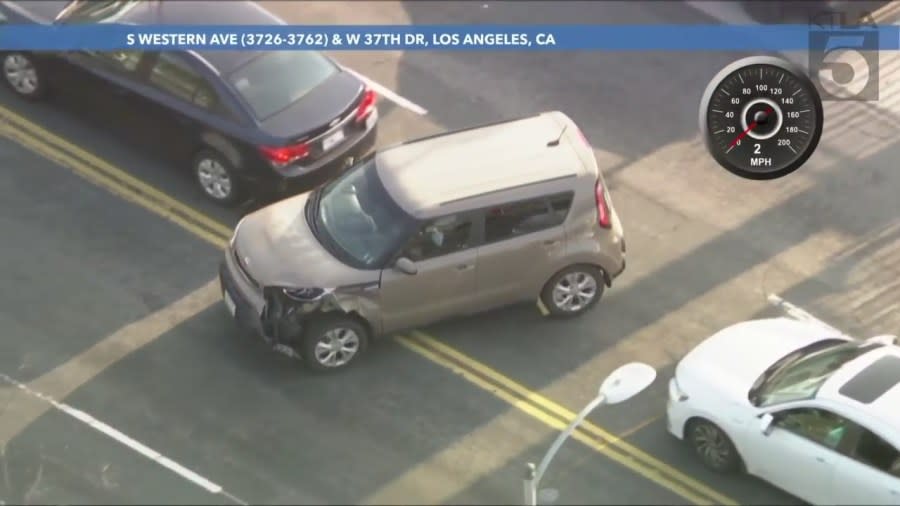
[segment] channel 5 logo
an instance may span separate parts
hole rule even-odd
[[[809,72],[824,100],[855,101],[877,101],[879,93],[879,32],[873,16],[867,12],[856,13],[852,16],[845,12],[823,11],[810,17],[809,48]]]

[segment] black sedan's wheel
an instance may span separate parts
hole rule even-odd
[[[234,168],[224,157],[217,153],[204,150],[195,157],[193,169],[194,177],[205,197],[212,201],[224,206],[232,206],[237,204],[242,196],[241,191],[241,184],[236,176]]]
[[[711,470],[722,473],[729,473],[737,471],[741,464],[741,459],[736,449],[727,434],[714,424],[705,420],[696,420],[689,424],[687,431],[688,440],[703,464]]]
[[[367,349],[369,338],[369,331],[357,320],[348,316],[335,316],[313,321],[307,330],[303,342],[303,351],[302,355],[305,363],[309,368],[317,372],[326,372],[344,369],[356,361]]]
[[[28,100],[36,100],[44,97],[47,89],[40,72],[32,57],[28,53],[12,52],[2,54],[2,67],[4,79],[7,86],[19,96]]]

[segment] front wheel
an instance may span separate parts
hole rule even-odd
[[[20,52],[11,52],[2,54],[2,65],[4,80],[7,86],[20,97],[29,100],[37,100],[43,98],[46,94],[47,88],[43,76],[31,55]]]
[[[312,321],[303,339],[303,360],[310,369],[317,372],[329,372],[344,369],[352,364],[366,351],[369,340],[369,333],[365,326],[355,319],[348,316],[334,316]]]
[[[601,272],[598,268],[587,265],[575,265],[562,270],[553,276],[544,287],[541,294],[541,300],[552,316],[561,317],[570,317],[580,315],[598,302],[604,290],[603,277]]]
[[[689,441],[695,452],[705,466],[714,471],[722,473],[731,473],[737,471],[741,464],[741,459],[735,447],[725,432],[714,424],[705,420],[696,420],[690,424],[687,429]]]
[[[236,176],[236,172],[232,164],[223,156],[213,151],[203,150],[195,158],[193,164],[193,175],[200,189],[206,198],[222,206],[230,207],[238,204],[242,196],[242,190],[241,183]]]

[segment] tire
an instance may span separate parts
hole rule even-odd
[[[21,98],[31,101],[36,101],[46,97],[48,88],[42,74],[32,55],[22,52],[2,53],[2,60],[0,64],[2,68],[4,82],[8,88]]]
[[[706,420],[699,419],[689,423],[687,429],[687,440],[702,463],[708,468],[719,473],[735,473],[741,468],[742,460],[736,448],[726,433],[716,425]]]
[[[195,157],[193,161],[192,172],[194,179],[203,195],[209,200],[225,207],[232,207],[240,203],[244,192],[243,183],[236,176],[236,172],[233,165],[222,155],[212,150],[202,150]]]
[[[553,276],[544,287],[540,295],[541,301],[553,317],[572,317],[580,315],[595,305],[601,297],[605,288],[603,272],[599,268],[587,265],[573,265],[562,270]],[[570,293],[567,299],[564,294],[568,287],[582,285],[584,288],[574,295]],[[589,298],[584,297],[589,294]]]
[[[314,321],[309,325],[302,341],[302,355],[305,365],[310,369],[316,372],[332,372],[345,369],[355,363],[360,356],[364,354],[368,347],[370,337],[368,329],[358,320],[350,316],[328,316]],[[339,347],[339,342],[334,339],[348,339],[347,347],[353,349],[352,353],[348,352],[343,353],[334,349],[329,350],[329,341]]]

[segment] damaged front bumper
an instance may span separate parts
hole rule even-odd
[[[246,295],[246,291],[240,288],[234,274],[227,261],[223,261],[220,265],[219,270],[219,277],[223,298],[227,296],[229,300],[233,303],[233,309],[228,305],[233,317],[239,326],[269,340],[273,337],[267,335],[263,326],[261,316],[264,303],[260,305],[255,303]]]
[[[263,287],[259,290],[254,283],[238,271],[230,249],[226,253],[226,258],[219,266],[219,277],[222,293],[228,307],[238,326],[255,334],[272,346],[274,350],[294,358],[299,358],[300,342],[311,314],[322,310],[328,303],[331,297],[327,296],[317,301],[298,301],[287,296],[281,287]]]

